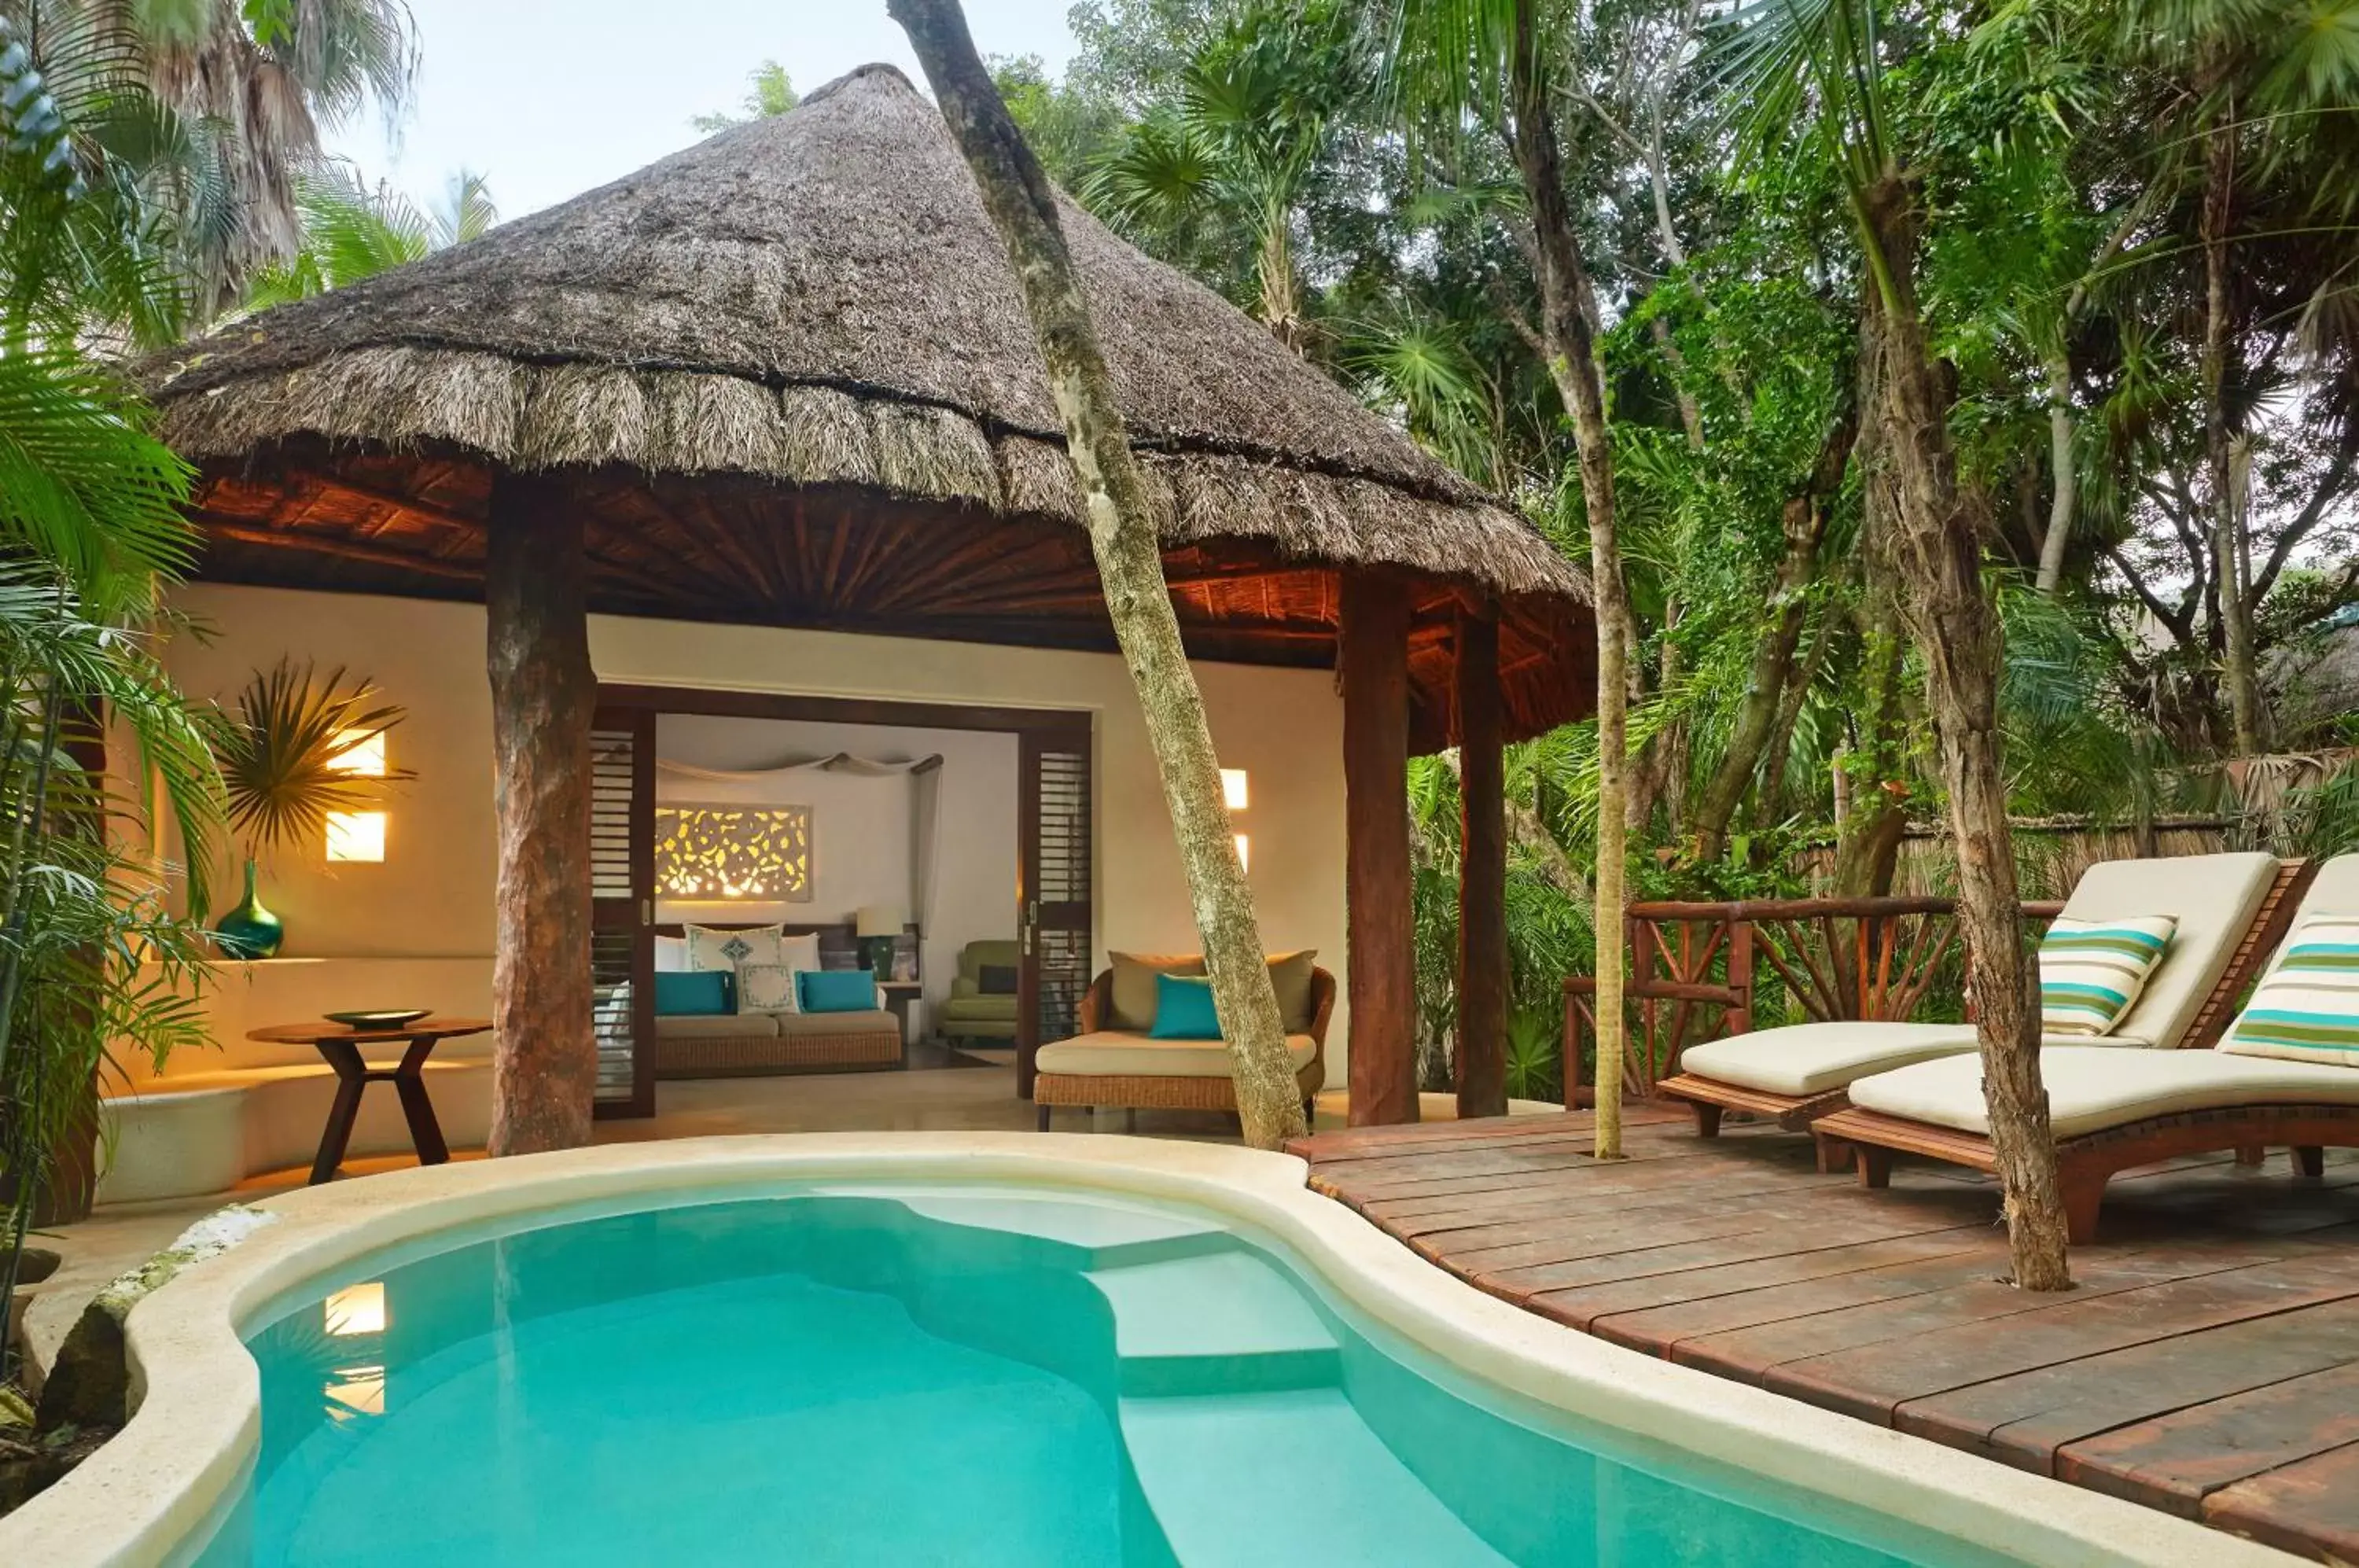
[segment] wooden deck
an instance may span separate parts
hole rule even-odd
[[[1712,1143],[1694,1138],[1684,1112],[1642,1102],[1625,1110],[1626,1162],[1593,1160],[1589,1114],[1323,1133],[1291,1146],[1312,1162],[1312,1185],[1480,1288],[1602,1338],[2328,1561],[2359,1562],[2359,1156],[2331,1154],[2322,1180],[2297,1180],[2282,1149],[2257,1171],[2237,1170],[2227,1156],[2178,1160],[2117,1178],[2108,1194],[2101,1244],[2075,1250],[2073,1292],[2032,1296],[1998,1282],[2006,1263],[1995,1185],[1971,1172],[1903,1160],[1886,1192],[1814,1172],[1810,1139],[1766,1127],[1735,1127]]]

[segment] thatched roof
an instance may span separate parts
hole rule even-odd
[[[616,182],[376,278],[258,314],[143,367],[167,440],[217,477],[335,468],[339,454],[422,454],[461,464],[829,487],[989,517],[1079,523],[1077,498],[1027,318],[1001,246],[938,112],[893,68],[869,66],[810,94],[794,113],[734,128]],[[1246,545],[1298,567],[1396,569],[1522,604],[1517,618],[1571,633],[1587,588],[1581,575],[1521,519],[1435,461],[1214,294],[1135,250],[1069,201],[1065,220],[1136,445],[1145,457],[1169,547]],[[425,481],[387,468],[374,480],[396,501]],[[285,526],[288,510],[231,506],[239,520]]]

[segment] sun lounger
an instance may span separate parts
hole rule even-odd
[[[2267,1147],[2289,1147],[2304,1174],[2319,1174],[2325,1147],[2359,1147],[2359,1066],[2237,1054],[2223,1049],[2128,1052],[2082,1044],[2044,1048],[2040,1057],[2071,1241],[2092,1241],[2107,1180],[2122,1171],[2185,1154],[2233,1149],[2251,1164]],[[1822,1147],[1821,1164],[1844,1147],[1856,1154],[1863,1185],[1886,1186],[1895,1153],[1907,1152],[1984,1171],[1995,1169],[1978,1057],[1963,1055],[1923,1062],[1856,1080],[1848,1090],[1852,1104],[1812,1123]],[[2359,912],[2359,855],[2340,856],[2320,870],[2271,959],[2272,967],[2299,938],[2302,923],[2312,916]]]
[[[2179,920],[2168,952],[2119,1025],[2104,1037],[2057,1036],[2053,1043],[2105,1050],[2209,1045],[2227,1024],[2237,994],[2277,940],[2306,876],[2305,866],[2256,852],[2100,863],[2084,872],[2061,917],[2091,921],[2169,914]],[[1971,1053],[1978,1042],[1973,1024],[1827,1021],[1766,1029],[1695,1045],[1683,1053],[1680,1073],[1658,1085],[1661,1093],[1689,1103],[1701,1136],[1714,1136],[1724,1109],[1772,1116],[1799,1128],[1845,1105],[1845,1091],[1855,1080],[1927,1061]]]

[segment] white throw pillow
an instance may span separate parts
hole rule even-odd
[[[696,971],[734,970],[745,964],[777,964],[782,963],[783,925],[778,924],[734,930],[723,930],[690,924],[684,927],[690,969]]]
[[[741,1014],[793,1014],[800,1012],[798,985],[794,970],[784,964],[743,964],[736,970],[736,1011]]]
[[[2098,1037],[2111,1033],[2129,1012],[2155,967],[2163,960],[2178,921],[2173,915],[2091,920],[2054,920],[2038,951],[2042,1029],[2046,1034]]]
[[[820,953],[819,938],[816,933],[806,933],[801,935],[782,937],[779,945],[779,955],[777,962],[794,971],[816,971],[822,968]]]
[[[690,971],[689,943],[686,938],[658,935],[654,939],[653,970],[658,973],[679,973]]]

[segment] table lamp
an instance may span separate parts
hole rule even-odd
[[[908,922],[907,911],[900,906],[881,904],[861,907],[855,915],[855,932],[861,950],[875,977],[880,982],[891,978],[895,941],[903,933]]]

